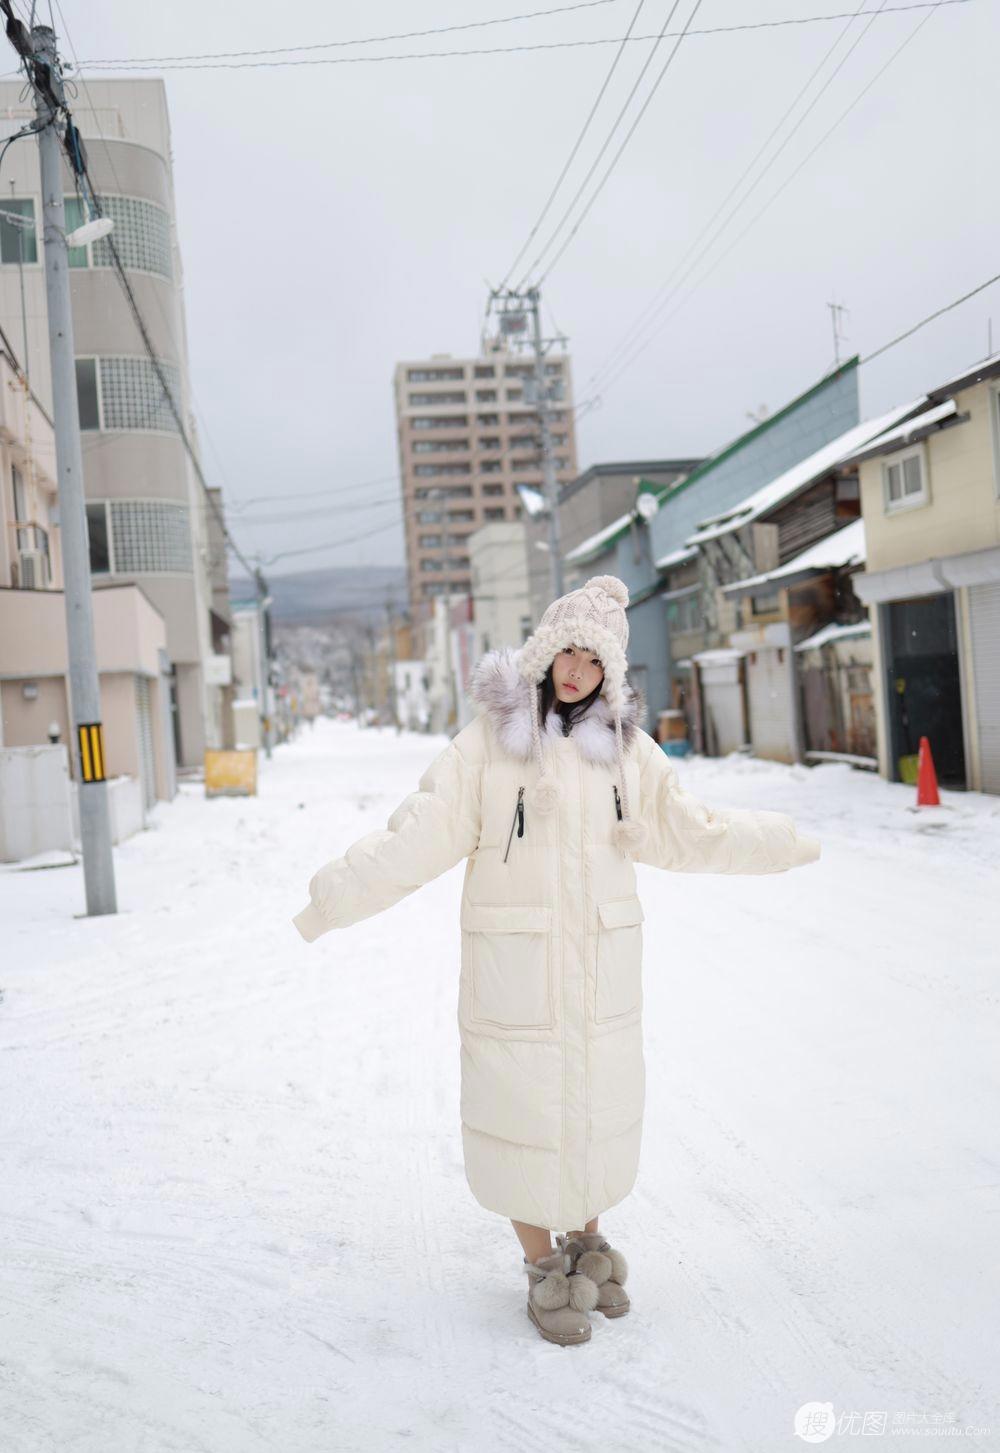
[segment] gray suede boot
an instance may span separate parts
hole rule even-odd
[[[532,1262],[523,1256],[523,1265],[529,1279],[527,1312],[543,1339],[562,1345],[569,1345],[590,1340],[592,1330],[588,1314],[597,1304],[598,1288],[587,1275],[572,1270],[570,1257],[562,1251],[555,1251]]]
[[[572,1270],[578,1274],[583,1273],[596,1284],[598,1294],[596,1308],[608,1317],[620,1317],[630,1310],[630,1300],[623,1288],[627,1275],[627,1263],[623,1254],[613,1249],[600,1231],[591,1233],[577,1232],[556,1235],[557,1248],[568,1256]]]

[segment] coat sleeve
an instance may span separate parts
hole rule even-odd
[[[425,770],[415,791],[408,795],[389,816],[386,828],[372,831],[347,848],[343,855],[320,867],[309,883],[310,903],[291,920],[308,943],[330,930],[347,927],[384,910],[469,856],[479,844],[481,815],[480,774],[476,765],[467,760],[457,737]]]
[[[675,766],[654,739],[649,738],[645,757],[640,764],[640,815],[648,834],[645,845],[635,853],[636,860],[667,870],[703,873],[755,874],[776,873],[817,860],[820,855],[820,842],[799,833],[791,816],[775,811],[736,809],[714,810],[681,788]]]

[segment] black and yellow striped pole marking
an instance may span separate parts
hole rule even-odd
[[[102,723],[78,724],[77,728],[82,782],[100,782],[106,780],[105,769],[105,759]]]

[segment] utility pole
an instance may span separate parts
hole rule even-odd
[[[34,89],[41,178],[45,276],[55,434],[70,690],[79,792],[79,816],[87,914],[95,915],[117,912],[99,683],[94,644],[90,567],[79,422],[60,150],[59,117],[65,103],[54,30],[39,24],[29,33],[12,12],[8,1],[1,6],[7,18],[7,35],[24,60]]]
[[[558,508],[558,485],[551,433],[551,393],[545,369],[545,357],[555,343],[566,343],[563,337],[543,338],[540,315],[540,290],[531,286],[523,294],[511,289],[494,289],[490,296],[490,306],[495,308],[499,317],[500,335],[505,338],[515,338],[527,330],[527,314],[531,319],[531,345],[534,358],[533,393],[539,423],[540,447],[548,524],[548,545],[551,597],[559,598],[564,591]]]
[[[396,684],[396,647],[392,596],[390,591],[386,605],[390,666],[389,689],[389,706],[393,724],[398,736],[401,731],[401,724],[399,719]]]
[[[272,695],[270,687],[270,638],[268,609],[272,601],[259,562],[254,577],[257,602],[261,687],[261,698],[259,709],[266,758],[270,759],[272,755]]]

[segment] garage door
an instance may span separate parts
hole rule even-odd
[[[975,690],[975,703],[980,751],[982,791],[1000,794],[1000,582],[969,587],[969,596]]]

